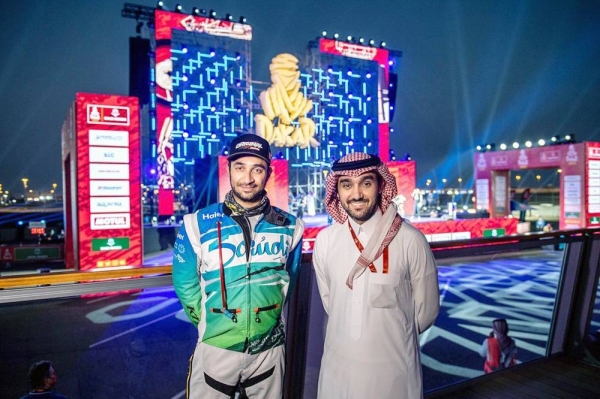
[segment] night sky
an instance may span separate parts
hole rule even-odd
[[[391,146],[397,154],[409,153],[417,161],[418,185],[423,186],[426,178],[441,187],[441,178],[447,178],[449,185],[461,176],[465,187],[472,183],[472,154],[477,144],[547,139],[555,135],[575,134],[577,141],[600,141],[600,1],[512,0],[495,1],[479,0],[448,1],[428,0],[308,0],[295,2],[280,0],[181,1],[185,11],[190,12],[193,6],[216,10],[218,15],[246,16],[253,27],[252,55],[254,80],[267,80],[269,59],[281,52],[303,54],[308,41],[320,35],[322,30],[387,42],[389,48],[403,52]],[[2,64],[0,68],[0,182],[4,188],[19,196],[24,189],[20,178],[29,178],[29,188],[48,191],[55,182],[62,188],[60,141],[60,128],[77,91],[128,95],[128,36],[135,36],[135,20],[120,17],[124,1],[38,0],[19,2],[2,2],[0,45]],[[133,3],[154,6],[157,2],[141,0]],[[168,9],[174,9],[176,2],[166,2]]]

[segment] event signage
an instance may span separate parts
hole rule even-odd
[[[597,224],[600,217],[600,143],[593,143],[568,143],[556,145],[502,151],[478,152],[474,154],[475,174],[475,192],[478,210],[489,210],[491,217],[502,217],[507,215],[507,205],[509,201],[509,179],[491,178],[503,174],[508,176],[509,171],[515,171],[533,169],[554,169],[560,174],[559,229],[573,229],[582,228]]]
[[[68,230],[71,237],[76,237],[75,242],[65,245],[67,252],[66,260],[69,266],[85,270],[109,266],[141,266],[142,258],[140,160],[139,106],[138,98],[98,94],[78,93],[75,102],[75,139],[66,155],[76,156],[76,167],[71,169],[73,182],[66,198],[75,200],[66,208],[71,212],[70,219],[75,220],[77,224]],[[71,257],[70,251],[76,254]]]

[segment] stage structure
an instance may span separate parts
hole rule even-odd
[[[290,163],[290,187],[295,197],[311,190],[323,199],[324,180],[332,162],[351,152],[359,151],[376,154],[385,162],[390,160],[389,134],[395,103],[397,78],[400,66],[401,52],[356,43],[324,38],[309,42],[306,58],[300,80],[302,93],[313,102],[313,109],[309,116],[316,125],[316,138],[321,146],[302,149],[298,147],[285,148],[283,155]]]
[[[479,152],[474,155],[475,187],[477,209],[488,211],[493,219],[510,215],[510,171],[533,169],[557,169],[560,174],[560,208],[559,229],[573,229],[600,226],[600,143],[594,142],[572,143],[503,151]]]
[[[188,186],[200,186],[204,183],[194,182],[194,165],[196,160],[220,155],[233,137],[252,128],[251,93],[250,44],[252,30],[250,25],[200,16],[156,10],[154,19],[155,33],[153,45],[154,51],[153,80],[150,102],[150,117],[151,135],[157,139],[153,144],[152,154],[155,159],[158,173],[158,215],[168,215],[174,214],[174,188]]]
[[[98,268],[132,266],[141,267],[142,261],[140,150],[139,105],[137,98],[99,94],[77,93],[75,101],[68,114],[62,128],[62,148],[65,225],[65,256],[67,268],[86,270]]]

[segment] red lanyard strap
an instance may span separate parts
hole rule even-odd
[[[348,223],[349,229],[351,233],[352,237],[357,248],[361,253],[364,251],[364,248],[360,241],[356,235],[349,221]],[[386,247],[383,252],[383,273],[387,275],[389,268],[389,256],[388,247]],[[377,270],[372,262],[368,266],[371,272],[377,273]]]

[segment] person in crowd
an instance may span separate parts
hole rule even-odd
[[[439,310],[439,292],[436,263],[429,245],[422,233],[399,216],[397,205],[391,201],[397,194],[396,180],[385,165],[378,157],[364,153],[352,153],[335,162],[326,180],[325,207],[336,223],[318,233],[313,253],[313,260],[319,291],[328,319],[317,396],[322,399],[407,398],[420,398],[423,392],[419,342],[418,336],[433,324]]]
[[[484,340],[480,349],[480,355],[485,358],[484,369],[485,373],[490,373],[516,364],[516,359],[517,351],[515,342],[512,338],[508,336],[509,328],[506,319],[497,319],[492,322],[492,330],[489,335],[489,337]]]
[[[228,170],[231,187],[223,203],[214,204],[184,217],[184,222],[177,235],[173,256],[173,281],[175,290],[188,317],[198,329],[199,339],[189,364],[187,394],[190,399],[233,398],[238,392],[242,398],[281,399],[283,387],[285,326],[282,310],[288,294],[292,290],[299,271],[304,225],[302,221],[270,204],[265,188],[272,171],[269,143],[255,134],[245,134],[232,139],[228,160]]]
[[[51,361],[43,360],[33,364],[29,369],[28,378],[29,383],[32,389],[29,393],[20,399],[66,399],[66,396],[58,394],[53,391],[57,381],[57,376]]]
[[[521,222],[525,222],[526,220],[526,216],[527,210],[529,207],[529,201],[531,196],[531,192],[530,188],[526,188],[521,195],[520,213],[519,220]]]

